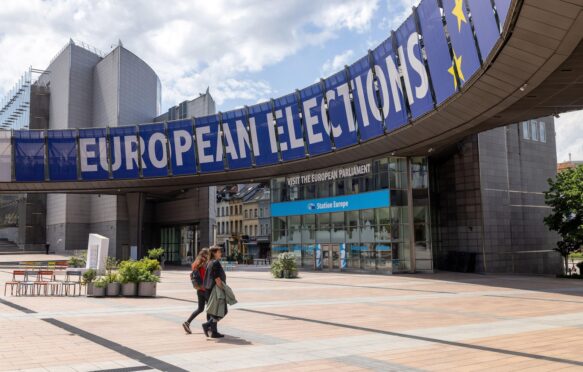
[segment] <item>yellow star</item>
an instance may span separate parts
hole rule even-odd
[[[451,13],[457,18],[458,28],[458,32],[461,32],[461,23],[463,22],[467,23],[467,22],[464,11],[463,10],[463,0],[455,0],[455,5]]]
[[[458,75],[461,81],[465,82],[465,78],[463,74],[463,72],[461,68],[462,62],[462,57],[460,54],[459,58],[455,53],[455,51],[453,51],[454,55],[454,62],[453,60],[452,65],[448,70],[448,71],[452,76],[454,80],[454,89],[458,90],[457,89],[457,81],[455,73],[456,68],[457,69]]]

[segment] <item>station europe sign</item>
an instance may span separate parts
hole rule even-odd
[[[353,211],[365,209],[388,207],[390,206],[390,191],[385,189],[376,191],[361,193],[357,194],[315,199],[271,203],[271,213],[272,217],[279,217],[297,215],[316,214]]]
[[[430,112],[460,90],[483,65],[498,40],[512,0],[422,0],[400,27],[377,47],[351,65],[327,78],[298,91],[270,101],[239,109],[199,118],[123,127],[38,131],[13,130],[12,141],[4,141],[0,135],[0,155],[10,150],[15,181],[65,181],[145,178],[200,174],[265,166],[320,155],[359,144],[393,131]],[[12,172],[0,172],[0,181],[12,181]]]

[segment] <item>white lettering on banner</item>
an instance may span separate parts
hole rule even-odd
[[[174,146],[173,146],[175,154],[176,162],[177,166],[183,166],[184,162],[183,161],[183,154],[191,149],[193,142],[192,136],[188,131],[184,130],[175,130],[173,136],[173,140]]]
[[[150,161],[155,168],[163,169],[167,167],[167,158],[166,141],[166,137],[163,133],[157,132],[151,135],[148,144],[148,152]],[[162,146],[162,155],[159,160],[156,156],[156,143],[159,142]]]
[[[142,169],[147,168],[146,164],[143,157],[145,153],[145,142],[142,137],[138,137],[139,139],[140,149],[140,153]],[[136,166],[137,167],[138,167],[137,163]]]
[[[81,171],[84,172],[97,172],[97,164],[88,164],[88,160],[95,158],[95,151],[88,150],[88,146],[96,144],[96,138],[79,138],[80,153]]]
[[[314,133],[314,126],[319,123],[318,117],[311,114],[311,109],[317,106],[317,101],[315,97],[310,99],[303,102],[304,114],[305,122],[308,136],[308,140],[310,144],[318,143],[323,141],[322,133]]]
[[[205,140],[203,135],[210,133],[210,127],[206,126],[202,127],[196,127],[196,135],[198,152],[198,156],[200,163],[213,163],[213,155],[207,155],[205,151],[206,149],[211,147],[210,140]]]
[[[340,125],[334,126],[335,123],[329,122],[327,114],[325,107],[325,102],[326,101],[322,100],[322,108],[321,110],[323,123],[329,135],[331,131],[334,138],[340,137],[342,133],[342,129]],[[336,99],[336,90],[330,90],[326,92],[326,100],[329,104],[329,102]]]
[[[350,95],[349,88],[347,83],[341,85],[336,88],[338,95],[338,97],[342,97],[345,110],[346,118],[347,116],[348,130],[353,133],[356,129],[356,128],[351,108]]]
[[[428,91],[429,85],[427,73],[424,65],[421,60],[418,59],[414,52],[414,48],[419,45],[418,44],[419,35],[414,31],[408,38],[407,46],[407,50],[408,60],[411,65],[413,69],[420,77],[421,82],[419,86],[415,87],[415,94],[418,99],[421,99],[425,97]]]
[[[354,79],[357,95],[359,100],[359,104],[363,122],[362,124],[366,127],[370,125],[365,97],[362,82],[361,76],[358,77]]]
[[[402,108],[399,96],[399,93],[402,93],[402,87],[400,83],[400,77],[397,68],[391,55],[389,55],[385,60],[387,67],[389,83],[391,87],[391,91],[395,108],[395,112],[400,112]],[[388,118],[389,110],[388,107],[384,114]]]
[[[275,130],[273,122],[272,114],[268,113],[267,115],[266,113],[266,120],[268,128],[270,145],[271,151],[273,153],[277,153],[277,145],[275,133]]]
[[[301,136],[299,137],[296,136],[295,130],[293,122],[293,115],[291,106],[287,106],[285,110],[286,114],[286,118],[288,130],[288,137],[289,135],[291,149],[299,148],[304,146],[303,138]]]
[[[332,202],[322,202],[316,203],[316,208],[317,210],[326,209],[344,209],[349,207],[349,202],[347,201],[343,201],[339,202],[335,201],[330,201]]]
[[[98,139],[99,146],[100,164],[103,170],[108,171],[107,150],[107,145],[106,138],[102,137]]]
[[[225,147],[225,152],[230,155],[233,160],[237,160],[238,159],[238,155],[235,146],[229,127],[227,123],[223,123],[223,134],[226,142]]]
[[[337,180],[335,179],[357,176],[370,173],[371,169],[371,163],[356,165],[348,167],[321,172],[287,177],[286,182],[289,187],[294,186],[311,183]]]
[[[277,124],[277,120],[283,118],[283,115],[282,110],[276,110],[275,113],[277,131],[278,137],[280,140],[279,142],[281,151],[287,151],[288,149],[287,142],[286,142],[280,137],[284,135],[285,131],[283,127],[278,125]]]
[[[240,120],[236,120],[236,129],[237,133],[239,150],[240,154],[240,158],[243,159],[247,157],[246,151],[246,147],[250,147],[250,144],[249,135],[246,128],[244,123]]]
[[[121,141],[120,137],[113,137],[113,143],[114,161],[112,164],[112,171],[116,171],[120,169],[122,161],[121,156]]]
[[[126,166],[126,170],[132,170],[135,162],[136,168],[138,168],[138,159],[137,138],[134,136],[124,136],[124,145]]]
[[[401,45],[398,49],[398,53],[400,61],[402,66],[401,71],[403,75],[405,86],[405,88],[409,104],[413,104],[414,103],[414,99],[412,93],[411,85],[410,80],[408,68],[406,66],[406,60],[404,55],[403,48]]]
[[[251,117],[249,120],[251,139],[252,140],[254,156],[259,156],[260,154],[260,149],[258,143],[257,131],[256,127],[255,118]]]

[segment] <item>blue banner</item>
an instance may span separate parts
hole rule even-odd
[[[218,115],[212,115],[195,119],[195,133],[199,164],[201,173],[214,172],[224,170],[223,147],[221,136],[219,134],[219,122]]]
[[[505,24],[508,14],[512,0],[494,0],[500,24],[500,27],[503,28]]]
[[[394,130],[406,124],[408,120],[407,111],[396,58],[392,43],[392,37],[390,37],[373,50],[372,54],[375,62],[375,73],[378,80],[380,105],[378,106],[382,108],[385,122],[384,126],[389,131]],[[367,78],[366,88],[369,95],[373,95],[374,89],[372,83]],[[369,105],[371,101],[369,98]]]
[[[494,11],[490,2],[481,0],[467,0],[472,16],[473,23],[479,47],[483,60],[485,60],[492,50],[500,35],[497,23],[496,22]]]
[[[443,0],[443,5],[454,58],[453,64],[457,71],[462,86],[468,81],[480,67],[480,63],[472,30],[470,26],[468,15],[465,8],[465,2],[462,0]],[[455,88],[457,88],[457,82],[455,78],[453,66],[449,71]]]
[[[328,105],[328,118],[329,124],[334,140],[335,147],[338,149],[350,146],[357,143],[358,139],[355,120],[350,99],[350,94],[345,69],[325,79],[325,83],[326,93],[325,93]]]
[[[242,109],[228,111],[222,115],[222,127],[225,152],[229,169],[235,169],[248,168],[252,166],[252,155],[250,137],[247,128],[247,119],[246,110]]]
[[[274,100],[274,109],[277,137],[279,141],[280,149],[283,161],[300,159],[305,158],[305,149],[303,133],[301,123],[299,116],[299,109],[296,97],[296,94],[292,93]]]
[[[417,118],[433,109],[433,101],[429,86],[429,78],[423,60],[419,43],[419,37],[416,28],[415,19],[411,14],[395,33],[399,47],[398,52],[401,65],[408,102],[413,119]]]
[[[320,83],[315,83],[301,90],[300,95],[303,105],[302,109],[303,113],[303,121],[306,138],[308,145],[308,151],[310,155],[316,155],[332,151],[332,143],[330,137],[330,130],[328,122],[324,122],[322,113],[325,112],[323,98],[323,94]]]
[[[44,163],[45,155],[45,143],[43,131],[25,130],[14,130],[13,134],[15,163],[14,161],[15,177],[15,181],[45,181],[45,167]]]
[[[155,124],[139,125],[140,145],[142,155],[142,173],[143,177],[160,177],[168,175],[167,141],[164,123],[153,123]]]
[[[57,181],[68,181],[77,180],[77,142],[76,138],[77,132],[76,130],[52,130],[47,133],[48,153],[49,179]]]
[[[196,174],[196,161],[194,137],[193,126],[193,121],[190,119],[185,119],[183,120],[168,122],[167,127],[168,138],[170,145],[170,154],[172,173],[174,175],[189,175]]]
[[[109,179],[109,167],[107,153],[107,132],[105,128],[89,128],[85,129],[79,129],[79,142],[80,164],[81,178],[84,180],[104,180]]]
[[[452,60],[444,29],[440,11],[437,4],[437,0],[423,0],[417,9],[421,31],[423,38],[425,51],[427,55],[427,60],[437,104],[438,106],[455,93],[455,87],[452,81],[452,75],[448,71],[452,66]]]
[[[269,165],[278,163],[279,159],[275,129],[273,121],[271,104],[267,102],[248,107],[250,132],[252,140],[255,164],[258,166]]]
[[[111,127],[109,130],[111,167],[113,178],[118,179],[139,178],[139,157],[140,157],[137,134],[137,128],[134,126],[128,126],[124,127]]]
[[[378,191],[368,192],[359,194],[338,196],[334,197],[315,199],[275,203],[271,203],[271,213],[272,217],[277,217],[293,215],[320,214],[324,213],[350,211],[365,209],[386,207],[390,206],[389,190],[380,190]]]
[[[374,92],[371,88],[371,94],[367,94],[367,81],[370,81],[372,87],[372,74],[368,57],[366,56],[361,58],[353,64],[349,66],[349,71],[351,79],[351,85],[353,93],[353,98],[356,115],[358,129],[361,141],[364,141],[384,134],[384,124],[382,120],[376,120],[375,117],[380,117],[380,111],[377,106]],[[373,116],[373,110],[375,113]]]

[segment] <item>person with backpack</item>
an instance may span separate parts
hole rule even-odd
[[[202,248],[192,265],[192,270],[190,277],[193,286],[196,290],[197,294],[198,307],[190,316],[187,321],[183,323],[183,328],[187,334],[191,334],[190,324],[194,318],[204,311],[207,298],[205,294],[204,280],[206,272],[206,267],[209,257],[209,248]]]
[[[208,321],[202,324],[203,331],[207,337],[216,338],[221,338],[225,335],[220,334],[217,329],[218,321],[224,317],[227,313],[227,302],[225,301],[220,302],[220,315],[217,314],[216,309],[218,303],[217,299],[216,286],[222,291],[227,287],[226,282],[226,275],[220,261],[222,255],[222,251],[220,247],[212,247],[209,249],[210,259],[208,263],[204,279],[205,294],[207,303],[208,303],[207,314]],[[214,311],[210,309],[214,307]]]

